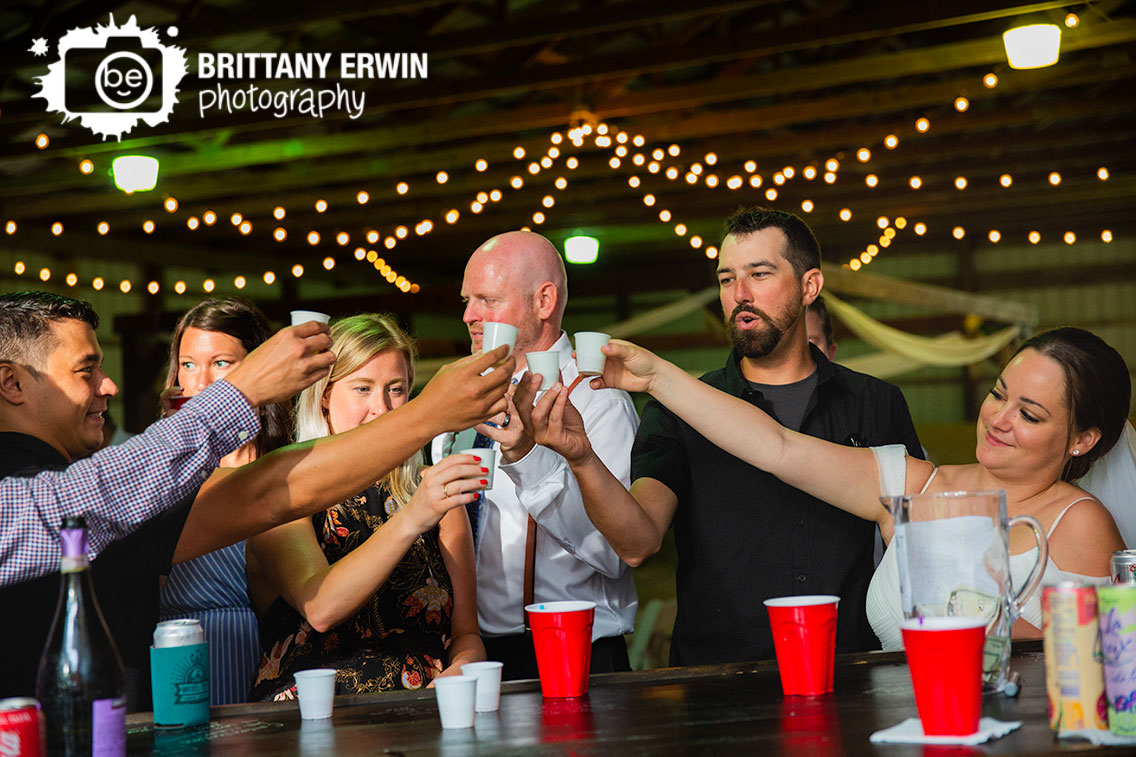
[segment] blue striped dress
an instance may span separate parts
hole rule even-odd
[[[210,684],[212,705],[246,702],[254,673],[260,661],[261,653],[256,615],[251,608],[246,571],[245,542],[240,542],[173,567],[160,595],[160,616],[162,620],[189,618],[200,620],[210,648]]]

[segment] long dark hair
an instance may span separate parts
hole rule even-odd
[[[247,352],[251,352],[270,337],[273,332],[265,315],[256,305],[242,298],[229,297],[204,300],[185,313],[177,324],[171,342],[165,387],[175,386],[177,382],[179,365],[180,343],[187,328],[192,327],[206,331],[224,333],[238,340]],[[292,434],[291,413],[288,405],[279,403],[262,406],[258,411],[261,423],[261,429],[256,439],[256,451],[259,456],[290,443]]]
[[[1091,332],[1079,328],[1063,327],[1040,334],[1021,344],[1015,355],[1026,349],[1033,349],[1057,362],[1063,369],[1066,380],[1066,402],[1070,418],[1069,436],[1093,428],[1100,430],[1101,437],[1091,450],[1068,460],[1061,480],[1072,481],[1085,476],[1093,462],[1109,452],[1119,439],[1130,411],[1131,395],[1131,379],[1124,359],[1116,350]]]

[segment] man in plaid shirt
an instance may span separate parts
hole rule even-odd
[[[154,425],[122,446],[110,448],[60,469],[25,478],[7,477],[0,481],[0,586],[17,583],[58,569],[60,552],[57,530],[64,516],[81,515],[87,518],[92,556],[151,517],[194,493],[224,455],[255,437],[260,428],[256,406],[286,400],[313,382],[334,362],[326,325],[311,323],[282,331],[244,359],[233,372],[188,403],[182,411]],[[43,292],[0,294],[0,449],[8,437],[33,436],[73,462],[101,446],[104,410],[117,389],[101,367],[102,353],[94,333],[99,319],[87,303]]]

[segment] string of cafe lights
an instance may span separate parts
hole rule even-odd
[[[649,162],[645,151],[633,154],[627,162],[675,182],[681,174],[688,185],[702,183],[708,188],[724,187],[735,190],[747,185],[758,190],[765,181],[754,160],[744,162],[744,178],[738,173],[723,179],[706,168],[717,164],[717,154],[708,151],[700,163],[663,165],[666,157],[677,158],[682,150],[676,143],[666,148],[653,148]],[[628,145],[643,149],[646,139],[641,135],[630,136],[610,125],[582,123],[568,130],[567,141],[577,148],[584,148],[584,139],[595,133],[595,147],[611,147],[610,169],[619,169],[628,155]],[[768,202],[776,201],[781,186],[798,176],[812,182],[819,176],[826,185],[836,184],[841,163],[835,158],[825,159],[823,175],[816,164],[805,165],[799,172],[789,165],[771,175],[771,184],[763,193]],[[909,225],[907,219],[897,216],[893,224],[883,215],[876,220],[882,235],[844,265],[854,271],[869,263]],[[359,246],[354,249],[354,259],[371,264],[380,275],[403,292],[417,293],[421,287],[400,275],[375,249]],[[551,167],[560,155],[565,138],[559,131],[548,136],[552,145],[540,160],[528,163],[527,172],[534,176]],[[369,242],[391,250],[410,235],[408,225],[399,224],[384,239],[377,229],[365,228],[362,235]],[[478,214],[490,203],[500,202],[503,193],[497,187],[477,192],[469,204],[471,214]],[[200,216],[187,216],[186,227],[193,231],[217,223],[217,214],[207,209]],[[686,236],[689,230],[668,208],[658,210],[659,222],[671,225],[677,236]],[[246,236],[252,233],[252,223],[236,212],[229,219],[238,232]],[[717,257],[717,248],[703,245],[702,237],[692,233],[688,241],[694,249],[703,249],[707,257]],[[427,217],[414,225],[415,234],[422,237],[434,229],[434,222]],[[314,228],[304,236],[311,247],[319,245],[325,236]],[[346,230],[329,234],[343,248],[350,244],[351,236]],[[896,133],[888,133],[881,142],[886,149],[895,150],[900,141]],[[442,214],[447,225],[457,223],[462,213],[453,207]],[[863,146],[855,151],[856,159],[863,164],[871,161],[871,149]],[[960,94],[952,103],[960,114],[969,110],[969,100]],[[930,130],[930,119],[921,116],[915,123],[916,132],[923,135]],[[288,239],[288,228],[279,225],[271,233],[277,242]],[[524,186],[524,177],[518,173],[507,182],[510,189],[519,190]],[[863,177],[869,190],[878,186],[881,178],[873,172]],[[925,185],[921,177],[913,174],[906,183],[916,192]],[[177,198],[167,197],[162,206],[171,214],[178,210]],[[918,221],[909,226],[917,236],[927,234],[927,224]],[[985,88],[997,87],[997,74],[989,73],[982,78]],[[405,180],[395,183],[395,193],[406,196],[411,184]],[[812,214],[817,205],[811,198],[800,202],[801,211]],[[544,209],[532,213],[532,223],[540,225],[548,219]],[[370,200],[371,191],[359,190],[354,197],[361,206]],[[80,172],[90,175],[95,165],[86,158],[79,163]],[[993,245],[1003,240],[1000,231],[992,228],[986,237]],[[643,179],[635,173],[627,178],[631,189],[641,188]],[[970,183],[961,175],[954,178],[954,187],[962,192]],[[520,144],[513,149],[514,160],[523,161],[527,150]],[[645,205],[652,208],[658,200],[652,192],[641,195]],[[288,211],[282,206],[275,206],[272,217],[281,222]],[[846,222],[852,220],[851,208],[840,208],[837,217]],[[1013,176],[1004,174],[998,180],[1003,189],[1013,186]],[[1026,237],[1031,244],[1041,243],[1041,233],[1032,229]],[[46,133],[36,137],[36,146],[42,150],[50,144]],[[314,204],[317,214],[328,210],[328,201],[318,198]],[[551,209],[557,200],[549,193],[540,202],[545,209]],[[553,183],[557,192],[565,189],[568,181],[562,174]],[[105,278],[98,276],[92,280],[92,289],[101,290],[106,286]],[[473,166],[480,173],[488,169],[488,160],[480,157]],[[965,238],[966,227],[956,226],[950,232],[955,239]],[[143,232],[152,234],[157,224],[150,218],[143,223]],[[101,236],[110,232],[109,222],[98,222],[96,229]],[[1049,185],[1058,186],[1062,179],[1058,172],[1048,174]],[[335,258],[327,255],[322,262],[326,271],[335,268]],[[449,178],[447,171],[437,171],[434,180],[443,185]],[[276,282],[276,273],[267,270],[262,277],[267,285]],[[1108,168],[1101,166],[1095,174],[1101,181],[1109,179]],[[564,162],[570,171],[580,164],[574,154]],[[1066,244],[1075,244],[1077,236],[1069,230],[1062,237]],[[241,290],[248,281],[242,274],[234,279],[234,286]],[[131,281],[123,279],[118,286],[122,292],[132,291]],[[217,283],[207,278],[201,288],[212,293]],[[53,222],[51,232],[57,236],[63,233],[63,223]],[[297,278],[304,274],[303,265],[295,264],[290,271]],[[39,270],[40,280],[50,280],[51,270],[45,267]],[[73,287],[78,283],[77,274],[69,273],[64,280]],[[8,234],[16,233],[17,223],[9,219],[5,229]],[[173,289],[180,294],[186,290],[186,282],[178,280]],[[1102,242],[1112,242],[1112,232],[1106,229],[1101,232]],[[159,291],[159,283],[151,280],[146,288],[150,293]],[[27,266],[17,261],[16,272],[22,276]]]
[[[655,148],[648,163],[645,153],[635,153],[628,162],[673,181],[681,174],[689,185],[702,181],[709,189],[722,185],[734,190],[746,185],[758,189],[765,183],[753,160],[744,162],[745,178],[737,174],[724,179],[704,169],[702,163],[663,165],[664,157],[678,158],[682,149],[675,143],[666,148]],[[820,176],[825,184],[835,184],[841,164],[835,157],[825,161],[823,175],[816,165],[806,165],[799,173],[790,165],[771,175],[772,185],[765,190],[766,201],[776,201],[779,187],[799,175],[810,182]],[[640,148],[646,144],[642,134],[629,138],[627,133],[602,123],[594,127],[596,147],[612,147],[613,156],[607,163],[613,170],[619,168],[628,153],[626,142]],[[896,230],[904,228],[907,219],[896,218],[896,226],[889,226],[881,215],[881,237],[844,265],[855,271],[867,264],[895,238]],[[356,246],[354,258],[372,264],[381,275],[402,291],[417,292],[419,287],[398,274],[375,250]],[[564,136],[554,131],[549,138],[552,146],[540,162],[529,162],[528,172],[535,176],[555,162]],[[471,213],[477,214],[490,202],[499,202],[501,190],[479,191],[470,204]],[[569,129],[567,140],[579,149],[594,130],[589,123]],[[200,216],[189,216],[185,223],[190,230],[216,224],[217,214],[208,209]],[[657,212],[660,223],[672,224],[676,234],[684,237],[689,229],[665,207]],[[399,225],[382,243],[388,251],[410,234],[406,225]],[[252,232],[252,223],[235,212],[229,219],[236,230],[247,236]],[[415,233],[421,237],[434,229],[433,221],[425,218],[415,225]],[[169,197],[162,202],[166,212],[173,213],[179,209],[177,198]],[[895,149],[900,141],[894,133],[883,138],[884,148]],[[856,150],[857,160],[867,164],[872,154],[868,147]],[[915,123],[916,132],[925,133],[931,128],[928,118],[921,118]],[[350,234],[342,231],[333,234],[339,246],[350,244]],[[311,246],[319,245],[322,235],[313,229],[305,237]],[[381,237],[375,228],[363,230],[368,242],[377,243]],[[460,215],[455,207],[444,214],[447,224],[456,223]],[[287,228],[280,226],[273,230],[274,239],[283,242],[287,237]],[[879,177],[871,172],[864,177],[867,188],[878,186]],[[525,180],[518,174],[509,181],[509,188],[520,190]],[[803,199],[800,210],[809,214],[815,210],[814,200]],[[911,190],[922,189],[923,181],[917,174],[908,180]],[[355,194],[357,203],[366,205],[371,195],[366,189]],[[534,211],[532,222],[539,225],[547,219],[544,210]],[[399,181],[394,188],[399,195],[408,194],[409,182]],[[657,197],[648,191],[642,197],[645,206],[655,206]],[[642,180],[637,174],[627,177],[630,188],[640,188]],[[711,151],[702,158],[707,167],[715,165],[718,157]],[[852,210],[842,207],[837,216],[844,222],[852,219]],[[87,175],[93,171],[91,160],[80,161],[80,171]],[[107,283],[100,275],[92,280],[92,289],[101,290]],[[911,226],[918,236],[926,234],[927,226],[920,221]],[[965,177],[955,177],[955,188],[962,191],[969,185]],[[277,205],[272,214],[277,221],[283,220],[287,210]],[[1002,174],[999,184],[1008,189],[1014,182],[1009,174]],[[328,203],[321,198],[313,204],[318,213],[328,210]],[[703,247],[702,238],[692,234],[688,242],[696,249]],[[1052,172],[1047,179],[1052,187],[1061,183],[1060,173]],[[96,226],[100,236],[110,232],[109,224],[103,220]],[[955,226],[951,233],[957,240],[966,235],[965,227]],[[566,177],[559,176],[553,184],[558,191],[567,187]],[[574,154],[566,160],[567,169],[575,169],[580,161]],[[143,222],[143,232],[153,233],[156,225],[152,219]],[[522,160],[527,152],[519,145],[513,150],[513,158]],[[955,109],[963,113],[970,104],[956,97]],[[234,286],[241,290],[248,281],[242,274],[234,279]],[[1001,233],[992,229],[988,235],[991,244],[1001,241]],[[214,290],[216,282],[207,278],[201,287],[208,293]],[[1027,237],[1031,244],[1040,243],[1040,233],[1032,230]],[[327,256],[322,265],[327,271],[335,267],[335,258]],[[989,87],[996,86],[996,75],[988,73],[983,82]],[[553,195],[545,195],[541,204],[550,209],[555,203]],[[448,181],[448,173],[440,170],[434,177],[439,184]],[[275,283],[276,273],[267,270],[263,278],[267,284]],[[484,158],[476,160],[475,170],[484,171],[489,164]],[[50,229],[57,236],[63,233],[63,224],[55,221]],[[123,279],[118,286],[122,292],[132,291],[131,282]],[[45,267],[38,272],[42,281],[50,280],[51,270]],[[1076,241],[1075,232],[1066,232],[1062,238],[1069,245]],[[1106,166],[1097,170],[1098,180],[1110,178]],[[180,280],[173,285],[176,292],[184,293],[188,286]],[[303,265],[292,266],[292,276],[303,276]],[[16,221],[7,221],[6,233],[16,233]],[[1104,242],[1112,242],[1112,233],[1105,229],[1100,236]],[[717,248],[706,245],[706,257],[716,257]],[[146,289],[156,294],[160,284],[151,280]],[[65,280],[74,287],[78,278],[72,272]],[[26,267],[18,261],[15,272],[22,274]]]

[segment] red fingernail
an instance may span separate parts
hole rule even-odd
[[[486,479],[482,479],[481,478],[480,483],[482,486],[487,486],[488,483]]]
[[[481,470],[481,472],[486,474],[489,472],[488,468],[483,467],[479,470]]]

